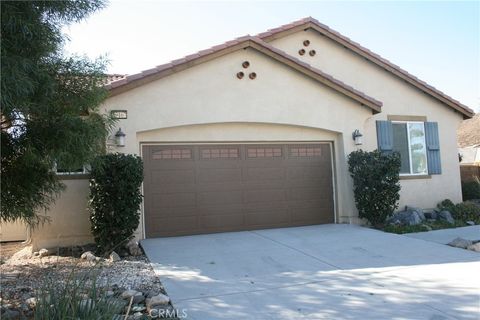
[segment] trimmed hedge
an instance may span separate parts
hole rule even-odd
[[[349,171],[353,179],[355,203],[359,213],[359,217],[367,219],[373,226],[380,226],[384,224],[387,217],[393,213],[398,207],[399,194],[400,190],[399,175],[401,165],[400,156],[396,153],[388,154],[382,153],[377,150],[370,152],[360,150],[350,153],[348,159]]]
[[[90,213],[91,229],[97,244],[101,252],[109,252],[115,248],[124,244],[132,238],[133,233],[139,225],[140,217],[140,206],[142,201],[142,197],[140,187],[143,180],[143,164],[141,158],[137,156],[117,153],[115,154],[109,154],[97,157],[92,164],[90,186],[89,209]]]

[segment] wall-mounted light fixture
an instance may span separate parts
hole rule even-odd
[[[352,134],[352,137],[354,141],[355,145],[362,145],[363,143],[363,136],[357,128]]]
[[[115,135],[115,145],[118,147],[124,147],[125,145],[125,140],[126,134],[119,128]]]

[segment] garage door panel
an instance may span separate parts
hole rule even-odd
[[[186,217],[181,217],[159,218],[152,218],[152,223],[146,225],[146,229],[151,232],[157,235],[161,235],[163,233],[168,233],[182,231],[198,230],[198,216],[188,216]]]
[[[151,180],[154,185],[161,184],[195,184],[195,171],[189,167],[185,169],[163,170],[155,170],[151,171]]]
[[[264,226],[286,224],[288,224],[290,220],[289,215],[288,208],[283,209],[267,210],[260,210],[253,213],[249,213],[245,214],[245,224],[251,226],[259,227]]]
[[[285,169],[282,167],[278,168],[274,167],[252,167],[250,168],[244,168],[243,173],[243,177],[244,181],[271,180],[285,180]]]
[[[201,206],[197,206],[197,214],[201,216],[209,216],[232,215],[241,215],[243,211],[243,205],[244,204],[241,203],[237,204],[229,204]]]
[[[176,193],[171,193],[163,194],[159,193],[155,194],[152,194],[152,204],[154,208],[160,208],[179,207],[196,206],[196,202],[197,194],[194,192],[181,192]]]
[[[199,217],[200,223],[200,227],[212,230],[213,232],[219,228],[224,228],[237,230],[241,229],[244,224],[244,218],[242,214],[237,214],[235,215],[215,215],[201,216]]]
[[[145,180],[144,184],[145,206],[145,222],[147,237],[181,235],[302,225],[334,222],[334,209],[330,144],[255,144],[235,145],[143,146]]]
[[[204,169],[197,173],[198,184],[199,183],[222,182],[239,181],[241,180],[242,172],[241,168],[207,168],[209,169]]]
[[[324,189],[315,187],[316,188],[310,188],[307,187],[303,188],[294,188],[288,189],[287,195],[289,200],[314,200],[322,197],[322,193],[324,195],[326,194]]]
[[[257,202],[268,202],[287,201],[287,196],[286,192],[283,188],[281,189],[264,189],[250,190],[244,191],[244,202],[248,203]]]
[[[198,193],[198,206],[212,205],[229,204],[233,204],[237,203],[238,204],[242,203],[242,190],[236,190],[232,191],[223,191],[201,192]]]

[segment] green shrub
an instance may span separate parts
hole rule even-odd
[[[454,212],[452,212],[454,219],[456,219],[464,221],[473,221],[477,224],[479,224],[480,222],[480,208],[476,205],[472,203],[467,202],[463,202],[456,205],[455,208]]]
[[[462,192],[463,200],[465,201],[469,200],[480,199],[480,180],[477,178],[476,180],[462,183]]]
[[[386,218],[398,207],[399,193],[400,189],[399,176],[401,163],[398,153],[385,154],[378,151],[366,152],[361,150],[350,153],[348,159],[349,171],[353,179],[355,203],[359,213],[359,217],[367,219],[373,226],[380,226],[385,223]]]
[[[91,229],[97,244],[101,252],[108,252],[114,248],[123,244],[129,240],[138,226],[140,217],[139,210],[142,199],[140,188],[143,178],[143,166],[141,158],[137,156],[121,154],[117,153],[104,155],[96,158],[92,164],[90,186],[89,209],[90,213]]]
[[[441,211],[446,210],[454,214],[456,207],[454,203],[449,199],[445,199],[437,205],[437,208]]]
[[[451,200],[445,199],[436,206],[441,210],[445,210],[449,211],[454,219],[459,220],[464,222],[469,221],[473,221],[477,224],[480,224],[480,207],[477,205],[468,201],[466,202],[459,203],[455,205]]]

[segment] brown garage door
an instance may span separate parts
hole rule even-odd
[[[147,237],[169,236],[267,228],[329,223],[334,221],[331,155],[330,144],[317,144],[259,145],[255,144],[235,145],[145,145],[142,150],[144,161],[145,228]]]

